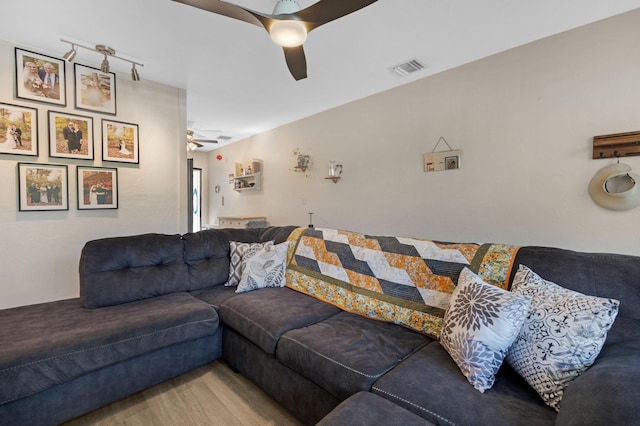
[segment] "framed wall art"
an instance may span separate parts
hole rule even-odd
[[[103,160],[106,161],[132,163],[139,164],[139,147],[138,124],[127,123],[103,119],[102,124]]]
[[[115,73],[107,73],[103,72],[98,69],[82,65],[74,63],[75,79],[75,104],[77,109],[92,111],[107,114],[116,115],[116,86]]]
[[[19,203],[19,211],[36,211],[69,210],[68,195],[68,170],[66,165],[36,164],[38,163],[18,163],[18,181]]]
[[[16,81],[16,97],[22,99],[39,101],[64,106],[66,106],[66,92],[65,83],[66,79],[65,70],[65,61],[51,57],[15,47]]]
[[[0,153],[11,154],[38,156],[37,109],[15,105],[0,103]]]
[[[103,209],[118,209],[118,188],[117,169],[113,168],[93,167],[77,166],[78,210]]]
[[[94,158],[93,125],[93,119],[90,117],[70,114],[61,112],[49,111],[49,157],[84,159],[92,160]]]

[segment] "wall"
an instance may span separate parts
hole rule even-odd
[[[184,147],[184,132],[179,129],[186,129],[185,94],[178,89],[146,81],[135,83],[129,80],[127,72],[117,76],[117,116],[106,116],[94,113],[80,112],[75,113],[94,117],[94,161],[48,158],[48,110],[73,112],[73,100],[72,67],[67,66],[67,107],[14,100],[14,45],[0,41],[0,102],[34,107],[38,109],[39,157],[0,155],[0,207],[0,308],[48,301],[79,296],[78,263],[81,250],[86,241],[97,238],[152,232],[180,233],[186,231],[186,153]],[[140,164],[108,163],[103,165],[118,168],[119,192],[119,208],[115,210],[77,210],[76,183],[76,165],[101,166],[101,118],[139,124]],[[17,162],[68,164],[69,188],[69,211],[18,212]],[[43,54],[56,55],[33,47],[19,46]]]
[[[272,225],[308,224],[308,212],[314,212],[314,225],[380,234],[402,235],[449,241],[501,242],[522,245],[545,245],[579,250],[640,254],[640,208],[622,212],[607,211],[592,202],[586,189],[593,174],[612,160],[591,160],[593,135],[639,130],[640,104],[640,48],[640,10],[629,13],[507,51],[290,124],[212,152],[209,156],[209,185],[221,184],[221,194],[210,193],[210,223],[219,216],[266,215]],[[255,157],[265,162],[263,191],[236,193],[227,182],[235,161],[248,161]],[[454,149],[462,149],[461,170],[424,174],[421,155],[431,151],[441,135]],[[312,157],[309,177],[290,171],[296,161],[292,151],[297,147]],[[329,159],[344,164],[343,178],[336,184],[325,179]],[[638,172],[640,157],[623,159]]]

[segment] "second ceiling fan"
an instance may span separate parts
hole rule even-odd
[[[278,0],[272,14],[262,13],[220,0],[174,0],[174,1],[249,23],[264,28],[275,42],[283,47],[286,63],[295,80],[300,80],[307,77],[306,57],[302,46],[308,33],[322,25],[361,9],[377,1],[378,0],[321,0],[302,10],[296,0]]]

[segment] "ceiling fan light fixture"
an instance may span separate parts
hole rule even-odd
[[[307,35],[306,28],[302,22],[291,20],[278,20],[271,25],[269,32],[272,40],[277,44],[283,47],[296,47],[301,45],[306,41]]]

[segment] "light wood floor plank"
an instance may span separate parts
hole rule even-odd
[[[261,426],[265,425],[300,426],[299,422],[265,393],[241,374],[233,372],[223,360],[218,360],[210,364],[145,390],[65,423],[64,426],[190,426],[198,425],[227,426]]]

